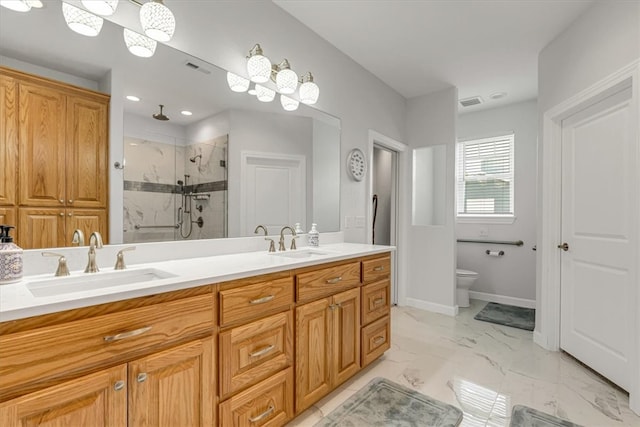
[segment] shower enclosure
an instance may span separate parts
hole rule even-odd
[[[205,239],[227,237],[227,171],[228,135],[201,142],[197,142],[146,132],[145,138],[125,137],[124,202],[124,243]]]

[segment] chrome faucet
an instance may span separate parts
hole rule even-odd
[[[295,240],[296,237],[297,239],[297,235],[295,231],[292,227],[288,226],[284,226],[281,230],[280,232],[279,251],[285,251],[285,244],[284,231],[288,229],[289,230],[291,231],[292,235],[292,240],[291,249],[296,249]]]
[[[89,242],[88,263],[85,269],[84,273],[95,273],[99,271],[96,261],[96,249],[100,249],[103,248],[103,242],[100,232],[95,231],[90,235]]]
[[[258,234],[258,230],[261,229],[264,231],[265,240],[269,240],[270,241],[269,252],[275,252],[275,245],[274,240],[267,237],[268,236],[268,232],[266,227],[262,225],[258,225],[254,230],[254,234]]]
[[[72,236],[72,240],[71,242],[72,244],[76,244],[79,246],[84,246],[85,244],[85,239],[83,231],[79,229],[75,229]]]

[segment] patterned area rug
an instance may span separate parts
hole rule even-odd
[[[489,302],[474,318],[474,319],[517,328],[533,331],[535,326],[535,309],[520,307],[497,303]]]
[[[578,425],[544,413],[528,407],[520,405],[515,405],[512,410],[510,425],[510,427],[556,427],[560,426],[565,427],[581,427]]]
[[[374,379],[351,397],[343,404],[313,426],[316,427],[381,427],[396,426],[417,427],[421,426],[438,427],[456,427],[462,419],[462,411],[455,407],[433,399],[399,384],[380,377]]]

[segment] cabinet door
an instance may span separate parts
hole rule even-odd
[[[115,367],[62,383],[0,404],[0,425],[7,426],[44,426],[51,427],[86,426],[127,427],[127,414],[126,365],[120,365]]]
[[[17,143],[18,120],[17,95],[16,91],[17,85],[16,81],[12,78],[0,74],[0,166],[0,206],[12,206],[16,204],[15,195],[17,187],[17,171],[16,164],[18,160],[17,156],[18,148]]]
[[[29,249],[59,247],[65,245],[65,214],[64,209],[46,208],[19,208],[18,213],[19,230],[21,230],[19,244],[24,249]]]
[[[332,333],[333,337],[332,356],[332,388],[336,387],[347,379],[354,375],[360,368],[360,289],[356,288],[333,296],[332,312]]]
[[[66,209],[66,218],[65,241],[63,246],[72,246],[72,236],[75,229],[79,229],[83,231],[85,237],[87,240],[93,231],[99,231],[103,239],[103,243],[108,244],[108,223],[106,210],[102,209]],[[84,244],[89,244],[88,240]]]
[[[108,171],[107,167],[108,151],[107,131],[108,115],[108,103],[69,94],[67,102],[67,123],[66,168],[66,205],[75,207],[96,208],[105,208],[107,204],[107,183]]]
[[[206,338],[154,354],[129,364],[129,426],[179,426],[183,427],[196,426],[209,427],[214,424],[214,402],[215,376],[213,371],[214,363],[214,343],[212,338]]]
[[[330,365],[330,355],[331,317],[329,313],[330,297],[296,307],[296,332],[297,336],[296,345],[296,413],[300,412],[313,404],[331,390]]]
[[[26,83],[19,83],[19,174],[20,178],[19,195],[19,205],[47,207],[59,207],[64,205],[65,189],[65,125],[66,97],[60,92],[50,88],[37,86]]]

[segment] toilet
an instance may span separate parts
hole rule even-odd
[[[456,269],[456,276],[457,298],[457,305],[460,307],[469,307],[469,290],[472,285],[476,280],[478,276],[477,272],[461,269]]]

